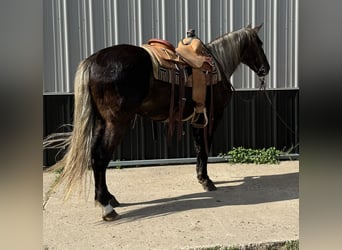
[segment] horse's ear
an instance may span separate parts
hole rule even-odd
[[[257,32],[259,32],[263,25],[263,23],[259,24],[261,25],[255,27],[254,30]]]
[[[247,28],[251,28],[251,23],[246,27]]]

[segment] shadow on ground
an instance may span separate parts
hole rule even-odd
[[[119,224],[139,219],[145,219],[157,217],[179,212],[195,209],[212,208],[217,207],[241,205],[246,205],[263,203],[290,200],[299,198],[299,173],[290,173],[288,174],[261,176],[249,176],[238,180],[223,182],[214,182],[218,187],[217,191],[196,193],[162,199],[153,200],[145,202],[133,203],[121,203],[121,207],[136,206],[142,205],[141,208],[134,209],[125,213],[121,214],[121,218],[113,223]]]

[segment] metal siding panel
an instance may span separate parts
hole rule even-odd
[[[68,59],[70,67],[68,81],[69,79],[69,91],[71,94],[74,90],[73,79],[79,62],[85,58],[84,54],[82,52],[82,48],[79,29],[80,28],[79,17],[79,10],[78,12],[79,6],[78,1],[68,1],[67,15],[68,17],[68,30],[70,31],[68,37],[69,41],[68,46]]]
[[[287,30],[286,18],[287,10],[286,1],[279,1],[276,10],[277,8],[277,23],[276,27],[277,47],[277,51],[276,49],[277,57],[277,66],[276,70],[277,74],[276,86],[282,88],[286,87],[285,86],[286,74],[286,66],[287,62],[286,61],[287,57],[285,56],[287,49],[287,43],[286,28]]]
[[[115,32],[117,37],[116,39],[118,44],[127,43],[131,42],[130,41],[130,33],[131,27],[128,25],[130,24],[128,6],[129,1],[117,1],[117,6],[115,6],[115,14],[117,17],[118,22],[117,25],[116,29],[117,29]]]
[[[291,80],[290,87],[294,88],[298,88],[297,71],[298,67],[297,62],[298,64],[298,53],[297,49],[298,43],[298,18],[297,14],[298,10],[298,0],[294,0],[292,3],[291,15],[290,20],[292,29],[290,34],[292,42],[291,60],[292,66],[290,70],[292,74]]]
[[[267,88],[298,88],[297,64],[298,58],[298,0],[279,1],[275,0],[244,0],[240,1],[228,0],[213,1],[207,0],[178,0],[174,1],[154,0],[106,0],[101,1],[87,0],[69,1],[63,0],[53,1],[45,1],[45,11],[51,13],[44,15],[44,41],[49,44],[44,47],[45,60],[44,93],[68,93],[73,91],[73,75],[79,60],[102,48],[113,44],[128,43],[139,45],[152,37],[156,37],[170,40],[175,46],[185,34],[188,28],[195,28],[198,35],[204,42],[208,42],[212,39],[228,31],[236,30],[250,23],[254,25],[264,22],[264,27],[260,34],[271,65],[271,70],[267,80]],[[232,82],[237,89],[252,89],[258,87],[256,75],[243,65],[235,73],[232,78]]]
[[[63,49],[62,28],[61,21],[62,23],[61,10],[61,3],[60,1],[56,1],[55,3],[54,1],[54,12],[55,16],[54,23],[54,38],[56,42],[55,47],[56,53],[55,51],[56,58],[55,56],[56,62],[56,70],[58,73],[58,82],[55,83],[56,88],[56,92],[64,92],[64,82],[63,61],[63,52],[62,54]]]
[[[168,40],[174,44],[177,41],[172,41],[176,33],[176,22],[175,1],[163,1],[163,9],[166,11],[163,11],[162,16],[164,17],[163,20],[162,26],[163,32],[163,39],[164,39]]]
[[[106,4],[106,1],[99,1],[101,2],[96,1],[96,3],[91,3],[92,9],[93,23],[93,27],[95,27],[93,30],[93,41],[94,51],[97,51],[105,47],[111,46],[108,43],[107,38],[108,40],[107,34],[106,34],[111,25],[111,23],[109,26],[107,21],[106,23],[106,18],[108,17],[108,13],[106,13],[104,5]]]
[[[149,39],[154,37],[155,35],[152,28],[153,26],[153,10],[152,6],[153,6],[151,1],[144,1],[144,4],[141,5],[141,14],[142,12],[141,19],[142,39],[142,43],[147,43],[147,42]]]
[[[43,46],[44,54],[43,52],[44,60],[44,70],[43,74],[44,84],[43,89],[44,93],[49,92],[56,92],[54,84],[56,81],[55,77],[57,77],[57,73],[55,70],[55,60],[52,60],[55,58],[54,51],[54,43],[55,41],[53,35],[53,26],[54,28],[53,20],[53,16],[54,16],[53,12],[52,1],[47,0],[43,2],[43,9],[44,11],[43,16],[44,20],[43,25]]]

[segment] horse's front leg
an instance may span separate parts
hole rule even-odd
[[[204,138],[203,129],[199,128],[192,128],[193,133],[195,150],[197,158],[196,169],[197,174],[197,178],[199,182],[203,186],[204,190],[208,191],[212,191],[217,189],[213,182],[210,179],[207,172],[207,166],[208,156],[206,150],[205,142]],[[207,142],[208,149],[210,149],[212,139],[211,138],[213,137],[208,135]]]

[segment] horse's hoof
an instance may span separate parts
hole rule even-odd
[[[202,183],[202,185],[205,191],[213,191],[217,190],[217,189],[213,182],[211,181],[207,181],[209,182]]]
[[[113,210],[113,211],[106,215],[105,215],[102,217],[104,221],[114,221],[119,219],[120,217],[121,216],[114,211],[116,210]]]
[[[109,201],[109,203],[113,208],[116,207],[120,206],[120,204],[113,196]]]

